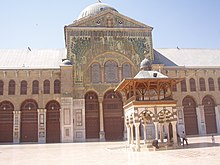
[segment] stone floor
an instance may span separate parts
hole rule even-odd
[[[210,135],[205,137],[200,137],[188,138],[189,144],[190,145],[173,150],[151,151],[135,152],[131,152],[126,146],[126,142],[98,142],[76,143],[45,144],[20,144],[16,145],[12,144],[0,144],[0,165],[68,165],[145,165],[149,164],[174,165],[192,165],[205,165],[209,164],[214,165],[220,165],[220,136],[215,136],[215,144],[212,144]]]

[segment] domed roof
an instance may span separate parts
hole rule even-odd
[[[71,61],[67,59],[66,58],[63,62],[62,60],[62,65],[69,66],[67,65],[72,65]]]
[[[91,5],[87,7],[83,10],[82,11],[79,16],[78,19],[84,18],[85,17],[92,16],[98,14],[103,11],[109,9],[113,10],[114,11],[118,12],[117,10],[107,4],[101,2],[97,2],[97,3]]]
[[[141,62],[140,67],[140,69],[148,69],[148,71],[151,67],[152,62],[148,59],[146,58]]]

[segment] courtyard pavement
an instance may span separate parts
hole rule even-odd
[[[0,165],[146,165],[150,164],[159,165],[207,165],[209,164],[214,165],[220,165],[220,136],[215,136],[215,145],[211,141],[211,136],[206,136],[204,137],[198,137],[188,138],[189,145],[178,149],[173,150],[151,151],[135,152],[131,152],[126,146],[126,142],[96,142],[74,143],[45,144],[0,144]]]

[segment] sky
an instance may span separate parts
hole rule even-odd
[[[153,48],[176,48],[177,46],[180,48],[201,48],[220,49],[220,0],[103,0],[101,1],[117,9],[119,13],[150,26],[153,27]],[[0,49],[24,49],[28,47],[35,49],[65,48],[64,37],[64,26],[70,24],[75,20],[76,20],[82,10],[92,4],[97,2],[97,0],[0,0]]]

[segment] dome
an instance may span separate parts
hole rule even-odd
[[[145,58],[141,63],[140,65],[140,69],[147,70],[151,70],[151,61],[149,59]]]
[[[78,19],[84,18],[85,17],[92,16],[98,14],[103,11],[109,9],[113,10],[114,11],[118,12],[117,10],[110,6],[104,3],[98,2],[96,3],[91,5],[87,7],[83,10],[82,11],[79,16]]]
[[[62,60],[62,65],[63,65],[67,66],[72,65],[71,61],[66,59],[63,61]]]

